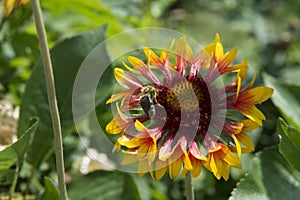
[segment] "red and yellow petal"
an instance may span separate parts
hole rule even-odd
[[[117,122],[116,118],[120,116],[116,115],[113,120],[112,120],[107,124],[106,128],[106,132],[107,132],[111,134],[118,134],[122,132],[123,130],[124,129],[120,128],[118,123]]]
[[[217,168],[215,162],[215,157],[214,159],[215,155],[214,152],[210,151],[208,154],[208,161],[205,166],[206,168],[213,172],[213,171],[217,171]]]
[[[124,134],[123,134],[117,139],[119,140],[117,140],[119,144],[127,147],[130,148],[138,147],[140,145],[136,143],[139,142],[140,138],[136,138],[132,136]],[[134,141],[131,140],[135,139],[134,140]]]
[[[236,57],[237,53],[237,49],[236,48],[231,51],[226,53],[223,57],[224,58],[221,58],[218,64],[218,68],[222,71],[219,72],[224,73],[222,72],[227,70],[225,69],[233,62]]]
[[[125,154],[123,159],[121,163],[123,165],[127,165],[135,163],[137,160],[136,155],[134,154],[129,154],[127,151],[126,154]]]
[[[227,165],[225,164],[222,169],[221,174],[220,172],[220,176],[224,178],[224,179],[226,182],[229,178],[230,169],[230,165]]]
[[[243,131],[248,131],[253,130],[257,128],[258,128],[259,125],[253,121],[248,119],[244,120],[242,120],[239,122],[243,124]]]
[[[220,63],[221,62],[224,55],[224,52],[222,44],[219,42],[218,42],[214,45],[216,45],[215,47],[214,58],[217,63]]]
[[[168,169],[168,165],[166,161],[162,161],[159,159],[157,159],[156,164],[155,171],[156,169],[155,174],[155,178],[158,180],[160,180],[164,175],[167,171]]]
[[[183,156],[182,154],[183,159],[184,167],[187,171],[188,169],[188,171],[193,169],[193,165],[192,165],[189,157],[187,152],[185,150],[181,150],[183,151]]]
[[[207,162],[207,158],[201,154],[201,153],[196,142],[194,140],[190,146],[189,152],[189,156],[191,163],[192,167],[193,167],[191,171],[192,172],[192,176],[195,177],[199,176],[200,172],[201,174],[201,169],[202,165],[203,165]]]
[[[176,48],[175,53],[176,51],[176,56],[179,56],[183,58],[187,61],[191,61],[193,57],[193,52],[190,46],[187,44],[186,39],[185,37],[181,37],[179,40],[177,45]]]
[[[237,76],[241,78],[242,82],[245,78],[248,70],[248,65],[247,61],[243,59],[242,62],[242,63],[234,65],[235,66],[228,68],[231,69],[234,71],[238,72]]]
[[[219,148],[219,146],[217,151],[213,150],[209,151],[208,157],[208,161],[204,166],[214,174],[217,179],[219,179],[222,177],[226,180],[228,180],[229,176],[229,167],[232,166],[237,168],[241,168],[242,167],[239,159],[232,153],[228,147],[223,144],[220,144],[221,148]]]
[[[5,17],[9,17],[11,13],[13,10],[21,5],[24,5],[28,3],[30,1],[28,0],[5,0],[3,4],[3,13]]]
[[[232,135],[231,135],[234,140],[236,148],[237,154],[238,152],[238,157],[240,158],[242,152],[241,151],[241,146],[238,139],[237,138],[233,133]]]
[[[162,60],[149,48],[144,48],[144,52],[147,58],[148,59],[150,64],[163,64]]]
[[[112,95],[111,98],[106,101],[106,104],[109,104],[118,100],[127,96],[130,92],[128,91],[122,91],[124,92],[117,93]]]
[[[138,164],[138,174],[139,176],[143,176],[144,174],[149,172],[152,178],[154,178],[153,173],[152,164],[150,163],[146,160],[140,160]]]
[[[192,172],[192,177],[193,177],[195,178],[199,176],[201,172],[201,168],[203,164],[202,162],[197,159],[191,159],[191,163],[193,167]]]
[[[129,55],[128,60],[130,63],[134,68],[138,68],[146,64],[141,60],[133,56],[130,56]]]
[[[218,179],[222,178],[218,175],[218,170],[215,160],[215,155],[213,153],[209,153],[208,157],[208,161],[204,166],[214,174],[217,179]]]
[[[153,162],[155,160],[156,154],[156,142],[155,142],[148,140],[149,141],[144,141],[144,144],[140,146],[137,153],[138,153],[137,155],[138,159],[140,159],[144,158],[148,160],[149,162]]]
[[[250,137],[244,133],[240,133],[236,135],[232,135],[232,136],[234,139],[236,146],[235,148],[230,147],[231,150],[234,150],[234,152],[237,152],[239,157],[240,157],[241,153],[246,153],[254,151],[254,145]],[[241,147],[241,145],[239,144],[241,144],[246,147]]]
[[[119,68],[115,68],[114,71],[114,76],[116,80],[117,80],[119,84],[125,88],[130,88],[131,90],[135,90],[135,89],[143,87],[143,83],[138,79],[132,75],[128,72],[125,72],[123,69]]]
[[[241,134],[237,134],[236,137],[239,142],[243,144],[243,146],[247,147],[243,149],[245,150],[243,151],[247,150],[249,152],[255,151],[254,150],[254,145],[251,139],[248,135],[244,133],[239,133]],[[246,152],[241,151],[244,153]]]
[[[212,58],[214,55],[214,54],[216,47],[216,43],[219,43],[220,41],[220,36],[217,32],[215,38],[214,43],[208,44],[208,45],[204,47],[204,49]]]
[[[177,69],[180,74],[184,73],[188,63],[192,60],[193,56],[193,53],[190,46],[187,44],[186,39],[185,37],[181,37],[178,42],[177,46],[176,47],[175,54],[176,52],[176,63]]]
[[[121,144],[119,144],[118,140],[114,145],[113,150],[112,148],[112,152],[113,152],[117,151],[121,149]]]
[[[144,133],[148,133],[148,132],[144,125],[138,120],[136,120],[134,124],[136,129],[137,129],[138,132]]]
[[[252,104],[249,104],[241,103],[237,105],[236,104],[236,109],[244,115],[250,119],[255,122],[260,126],[262,126],[262,120],[264,120],[266,119],[263,113],[257,108]]]
[[[215,48],[215,43],[212,43],[204,47],[204,52],[206,53],[211,57],[213,57],[213,55]]]
[[[122,62],[123,66],[129,71],[135,74],[140,74],[142,73],[137,70],[130,67],[124,62]]]
[[[224,161],[230,165],[237,168],[241,169],[242,167],[240,160],[233,154],[227,146],[223,145],[221,146],[223,146],[222,149],[223,153],[225,154],[223,158]]]
[[[173,141],[172,139],[168,139],[168,141],[167,139],[161,148],[160,147],[159,155],[158,155],[160,160],[165,161],[170,158],[170,157],[172,154],[172,141]]]
[[[176,159],[176,160],[169,163],[169,174],[170,178],[174,178],[177,177],[181,170],[182,166],[182,160],[180,159]]]
[[[240,97],[238,100],[239,101],[247,103],[258,104],[259,104],[265,101],[271,97],[274,91],[274,89],[263,86],[258,86],[260,87],[256,87],[249,90],[242,95]]]
[[[216,33],[215,40],[214,41],[215,43],[220,42],[220,37],[219,33]]]
[[[15,4],[15,1],[17,0],[5,0],[3,6],[3,12],[5,17],[8,17],[14,8]]]

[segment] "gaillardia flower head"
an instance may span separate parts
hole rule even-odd
[[[202,165],[212,172],[217,179],[223,178],[228,180],[230,166],[241,168],[240,158],[241,154],[253,151],[254,145],[250,138],[245,132],[261,126],[265,116],[255,105],[266,101],[273,94],[273,89],[262,86],[252,87],[256,77],[246,86],[242,86],[247,73],[248,65],[244,59],[240,64],[232,64],[237,54],[237,49],[224,53],[218,33],[214,42],[208,45],[194,55],[192,48],[187,43],[185,37],[179,39],[174,52],[169,52],[162,51],[158,57],[155,52],[148,48],[143,48],[146,58],[145,62],[133,56],[128,57],[129,64],[123,63],[126,70],[115,68],[114,75],[119,84],[125,89],[111,96],[107,103],[116,102],[117,112],[114,118],[106,127],[106,131],[111,134],[119,134],[114,150],[121,149],[125,155],[122,164],[138,163],[138,171],[141,176],[149,171],[152,176],[160,180],[168,170],[170,178],[185,176],[186,172],[190,171],[193,177],[197,177],[201,172]],[[232,74],[237,76],[225,86],[221,78],[226,74]]]

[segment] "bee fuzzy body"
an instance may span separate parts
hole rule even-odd
[[[155,115],[155,104],[157,104],[158,103],[156,99],[158,93],[157,89],[152,86],[144,86],[146,87],[142,88],[141,93],[142,93],[140,99],[140,105],[146,115],[152,119]]]

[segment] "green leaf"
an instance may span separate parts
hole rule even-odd
[[[14,51],[16,55],[21,56],[28,56],[26,57],[32,56],[36,57],[39,55],[38,40],[36,36],[30,34],[24,33],[20,33],[13,35],[12,42],[12,46]],[[28,49],[30,49],[30,53],[28,53]]]
[[[299,128],[300,130],[300,95],[299,90],[300,92],[300,86],[293,85],[295,86],[285,84],[282,82],[267,74],[263,74],[264,82],[265,82],[267,86],[274,88],[274,93],[271,98],[276,107],[278,108],[280,112],[288,122],[294,126]]]
[[[39,199],[40,200],[59,200],[60,198],[58,190],[56,188],[52,182],[48,177],[45,177],[44,179],[45,189],[44,193],[42,195]]]
[[[36,130],[37,125],[39,121],[35,118],[30,121],[30,125],[28,129],[27,129],[22,137],[16,142],[4,150],[0,152],[0,186],[3,185],[7,185],[12,183],[14,175],[16,172],[15,168],[17,164],[19,167],[21,166],[29,146],[30,146],[30,139]]]
[[[0,170],[4,170],[8,169],[16,163],[17,159],[16,153],[13,148],[9,147],[4,150],[0,152],[0,161],[1,165],[0,166]]]
[[[45,20],[48,26],[54,30],[51,32],[57,32],[61,37],[73,35],[80,31],[92,29],[99,26],[99,24],[110,23],[108,30],[109,35],[111,35],[122,31],[123,29],[121,25],[122,20],[120,18],[116,18],[111,12],[111,10],[103,5],[103,3],[97,0],[81,1],[83,0],[73,0],[71,4],[68,0],[54,0],[50,1],[42,1],[42,7],[45,8],[51,12],[51,15],[46,16]]]
[[[78,71],[83,61],[93,48],[105,39],[106,26],[103,26],[96,30],[64,41],[54,47],[51,51],[52,62],[54,70],[55,84],[63,134],[65,135],[71,131],[74,127],[72,112],[72,94],[74,82]],[[53,152],[53,133],[45,82],[43,66],[41,60],[36,63],[31,76],[27,83],[25,93],[22,99],[19,124],[18,129],[18,134],[22,133],[29,118],[36,115],[40,120],[39,126],[37,128],[37,133],[33,139],[32,144],[28,152],[27,161],[36,167]],[[108,57],[104,48],[98,51],[100,52],[102,61],[98,63],[94,70],[98,67],[101,67],[102,62],[108,62]]]
[[[286,159],[290,164],[292,166],[299,171],[300,171],[300,158],[299,160],[300,154],[300,132],[293,128],[288,126],[282,119],[278,120],[277,130],[280,136],[280,140],[279,149],[280,152]]]
[[[278,151],[278,147],[273,147],[264,150],[256,155],[253,161],[253,165],[251,171],[247,174],[245,178],[240,181],[237,186],[233,191],[230,200],[251,200],[255,199],[260,200],[295,200],[295,197],[300,197],[300,173],[288,164]]]
[[[18,161],[21,162],[23,161],[25,154],[30,146],[31,145],[30,140],[31,136],[34,136],[38,126],[39,120],[39,119],[35,117],[30,119],[29,125],[23,136],[17,142],[12,145],[12,147],[15,151],[18,157]]]
[[[133,200],[138,199],[147,199],[147,197],[142,198],[138,191],[137,185],[134,180],[129,174],[120,172],[110,171],[96,171],[86,175],[78,177],[71,182],[71,183],[67,185],[68,193],[70,200],[84,200],[88,199],[99,200],[105,200],[109,199],[118,200],[129,199]]]
[[[143,200],[150,200],[151,194],[151,190],[146,178],[136,176],[132,175],[132,177],[136,185],[138,192],[140,195],[140,199]]]

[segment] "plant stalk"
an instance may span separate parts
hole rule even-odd
[[[194,191],[192,179],[192,175],[191,172],[187,172],[185,179],[185,185],[186,185],[185,189],[186,193],[185,196],[186,194],[186,199],[189,200],[194,200]]]
[[[34,15],[35,23],[36,28],[39,41],[40,48],[44,69],[46,81],[47,91],[50,110],[53,126],[54,138],[55,146],[56,166],[57,170],[59,191],[61,200],[67,200],[67,194],[65,182],[64,160],[63,155],[62,134],[59,113],[57,103],[56,93],[52,65],[47,40],[45,28],[43,20],[41,8],[39,0],[31,0],[32,10]]]
[[[19,163],[17,163],[16,166],[15,173],[12,184],[9,191],[9,200],[12,200],[14,195],[15,190],[18,179],[19,169]]]

